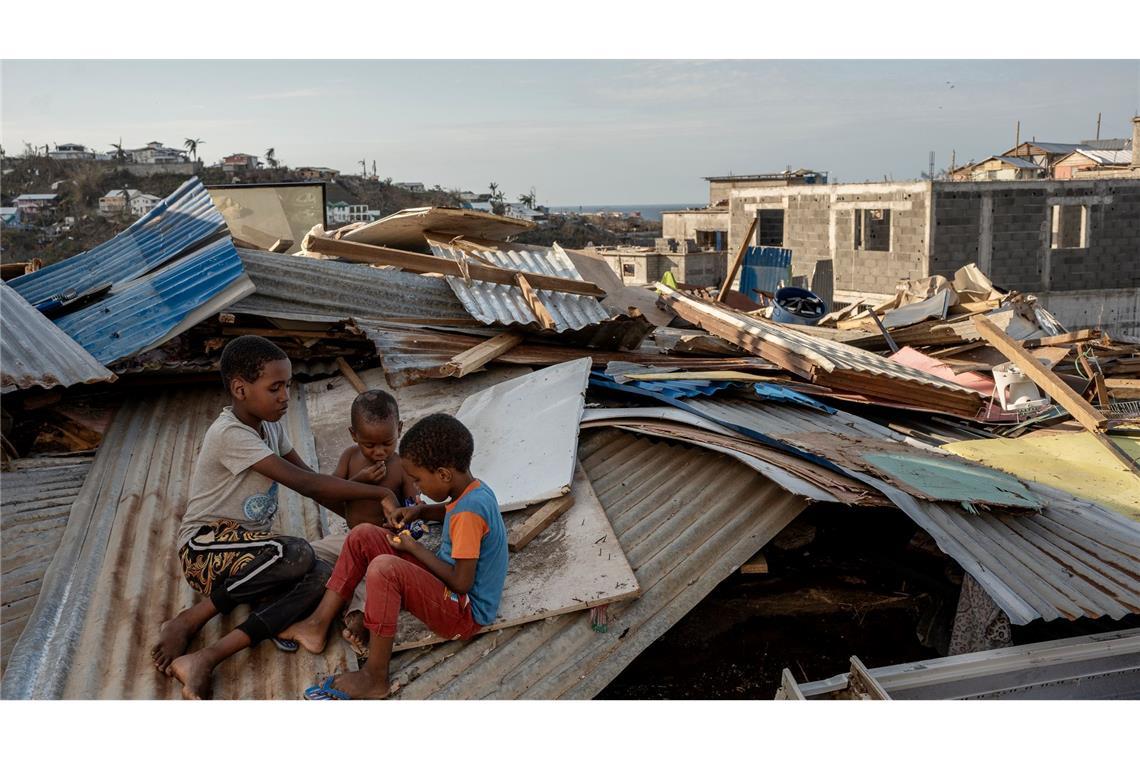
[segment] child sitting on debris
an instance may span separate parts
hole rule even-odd
[[[399,507],[391,490],[377,485],[350,481],[314,472],[298,457],[280,421],[288,408],[291,365],[283,350],[264,338],[244,335],[228,343],[220,359],[221,375],[232,400],[206,432],[191,478],[189,499],[178,535],[179,559],[189,586],[206,598],[161,625],[158,643],[150,650],[157,669],[182,681],[184,698],[208,698],[214,667],[239,651],[274,636],[313,609],[332,568],[316,559],[310,544],[302,538],[275,534],[271,530],[280,485],[324,503],[360,500],[384,501],[393,515]],[[188,644],[210,619],[243,603],[253,606],[249,617],[215,643],[187,655]]]
[[[419,492],[414,482],[404,470],[396,447],[402,429],[397,402],[391,394],[381,390],[369,390],[358,395],[351,406],[349,433],[354,443],[342,453],[333,475],[340,478],[383,486],[394,492],[399,503],[405,506],[415,506],[421,502]],[[362,580],[355,590],[344,619],[344,636],[358,655],[367,656],[368,632],[364,625],[364,601],[365,585]],[[350,530],[361,524],[386,525],[390,519],[375,499],[323,505],[344,518]],[[336,563],[346,538],[346,534],[332,534],[312,543],[316,556],[332,565]]]
[[[388,668],[401,608],[409,610],[436,634],[447,639],[467,639],[495,620],[506,576],[508,560],[506,530],[493,491],[469,472],[474,446],[470,431],[461,422],[446,414],[432,414],[414,425],[401,441],[399,452],[405,469],[425,496],[442,504],[401,508],[394,517],[395,529],[416,518],[443,521],[441,549],[435,555],[406,532],[398,534],[366,523],[351,530],[319,606],[311,615],[280,634],[317,654],[324,649],[329,627],[362,578],[366,581],[365,625],[371,633],[368,660],[360,670],[330,677],[321,685],[306,689],[306,699],[386,698],[390,690]]]

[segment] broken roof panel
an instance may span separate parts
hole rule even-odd
[[[642,316],[632,317],[624,313],[613,317],[596,297],[539,289],[534,289],[535,296],[553,320],[553,331],[591,346],[614,349],[636,347],[654,327]],[[481,245],[472,250],[464,249],[461,242],[451,242],[437,236],[427,236],[433,255],[462,264],[471,259],[499,267],[581,281],[585,281],[568,255],[559,247],[535,250],[533,246],[522,248],[504,246],[504,251]],[[448,276],[446,280],[471,316],[483,324],[520,325],[541,330],[541,322],[519,286],[475,280],[466,282],[461,278]]]
[[[82,383],[109,382],[115,380],[115,375],[73,339],[5,283],[0,285],[2,295],[3,329],[0,333],[0,365],[2,369],[2,392],[6,392],[34,387],[49,388],[58,386],[67,387]]]
[[[108,364],[158,345],[253,292],[254,286],[244,274],[241,260],[230,239],[226,236],[163,268],[115,287],[101,300],[55,319],[56,325],[70,335],[98,360]]]
[[[30,303],[38,307],[69,291],[81,294],[108,283],[122,283],[145,274],[185,253],[226,234],[225,221],[214,205],[208,192],[197,177],[193,177],[121,233],[90,250],[10,281],[11,285]]]
[[[519,234],[535,227],[535,222],[475,210],[438,207],[422,207],[402,210],[344,233],[332,232],[331,236],[349,241],[384,246],[411,251],[425,250],[424,234],[430,232],[453,236],[457,235],[494,240],[503,240],[509,236]]]
[[[595,696],[643,651],[680,620],[721,581],[752,556],[805,508],[807,501],[790,494],[730,457],[684,446],[651,441],[618,431],[583,432],[578,454],[642,588],[638,599],[609,606],[606,632],[592,630],[589,612],[572,613],[484,635],[468,642],[452,642],[394,656],[391,670],[397,698],[587,699]]]
[[[260,308],[277,312],[309,313],[428,324],[474,324],[472,319],[444,279],[405,272],[394,269],[239,249],[239,255],[257,291],[236,305],[242,310],[256,313]]]

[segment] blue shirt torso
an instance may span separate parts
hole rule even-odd
[[[488,532],[481,538],[474,582],[468,592],[474,621],[480,625],[488,625],[494,622],[498,611],[507,572],[508,560],[507,533],[496,498],[491,489],[480,481],[477,486],[464,494],[446,511],[442,527],[441,545],[437,557],[452,566],[456,563],[452,556],[451,521],[454,516],[467,512],[475,513],[487,524]]]

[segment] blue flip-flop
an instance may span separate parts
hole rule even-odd
[[[282,651],[288,653],[293,653],[299,650],[299,644],[295,641],[273,637],[272,641],[277,648]]]
[[[304,699],[311,701],[351,700],[351,697],[346,693],[331,686],[336,676],[329,676],[321,685],[308,687],[304,692]]]

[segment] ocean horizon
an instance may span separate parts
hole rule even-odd
[[[603,205],[592,204],[549,206],[551,213],[585,213],[616,212],[627,213],[640,212],[643,218],[652,220],[660,221],[662,212],[704,207],[706,202],[691,203],[655,204],[648,203],[644,204]]]

